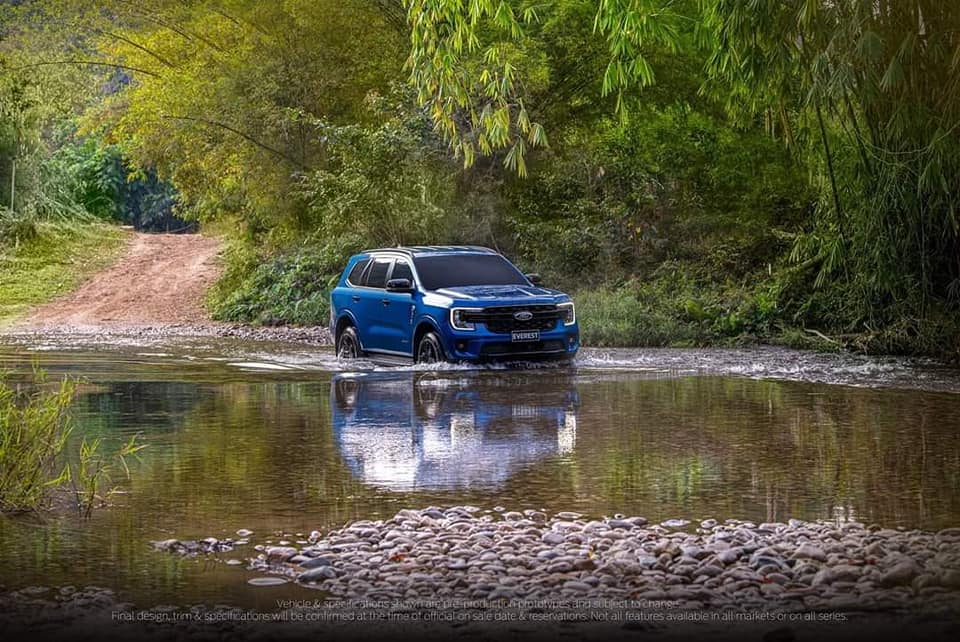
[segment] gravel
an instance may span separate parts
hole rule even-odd
[[[626,600],[669,603],[673,609],[817,611],[876,611],[956,614],[960,605],[960,529],[948,529],[937,532],[883,529],[858,523],[811,522],[767,523],[670,520],[649,526],[644,518],[593,519],[567,512],[550,517],[538,511],[483,511],[469,505],[401,511],[388,520],[360,520],[326,532],[315,531],[305,546],[255,545],[256,556],[246,559],[248,569],[272,576],[281,576],[335,598],[358,599],[371,595],[396,600],[439,597],[494,601],[509,601],[598,599],[621,605]],[[156,548],[190,556],[232,550],[231,541],[208,538],[197,542],[162,541]]]

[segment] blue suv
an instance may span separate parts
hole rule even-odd
[[[371,250],[352,256],[331,296],[330,330],[334,335],[337,355],[342,359],[372,356],[389,361],[398,360],[419,362],[554,359],[572,359],[580,346],[574,303],[565,293],[541,287],[537,274],[524,274],[503,256],[488,248],[467,246],[419,246]]]

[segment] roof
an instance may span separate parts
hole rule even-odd
[[[445,245],[443,246],[404,246],[389,248],[383,248],[364,250],[364,254],[380,252],[391,252],[403,254],[413,257],[418,256],[436,254],[459,254],[463,253],[486,254],[499,254],[494,250],[480,246],[452,245]]]

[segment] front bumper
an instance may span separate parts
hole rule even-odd
[[[558,323],[558,327],[551,330],[540,331],[539,341],[529,341],[513,342],[509,333],[493,333],[480,326],[472,331],[463,331],[447,328],[444,338],[445,350],[451,359],[461,361],[503,361],[507,360],[572,359],[580,347],[579,329],[577,323],[567,326]]]

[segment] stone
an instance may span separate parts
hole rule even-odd
[[[300,567],[304,569],[311,569],[332,565],[332,558],[325,556],[319,556],[317,557],[310,558],[304,561],[300,562]]]
[[[826,567],[817,572],[814,576],[811,582],[811,586],[820,586],[826,584],[834,584],[840,582],[856,582],[860,575],[860,570],[856,567],[848,565],[839,565],[832,567]]]
[[[887,588],[898,586],[910,585],[913,581],[921,572],[920,567],[911,559],[907,558],[900,561],[890,568],[881,574],[878,583],[879,586]]]
[[[794,551],[793,558],[796,559],[809,559],[820,562],[827,562],[827,556],[824,550],[817,546],[807,543],[803,543]]]
[[[286,546],[269,546],[264,551],[269,562],[286,562],[300,552],[295,548]]]

